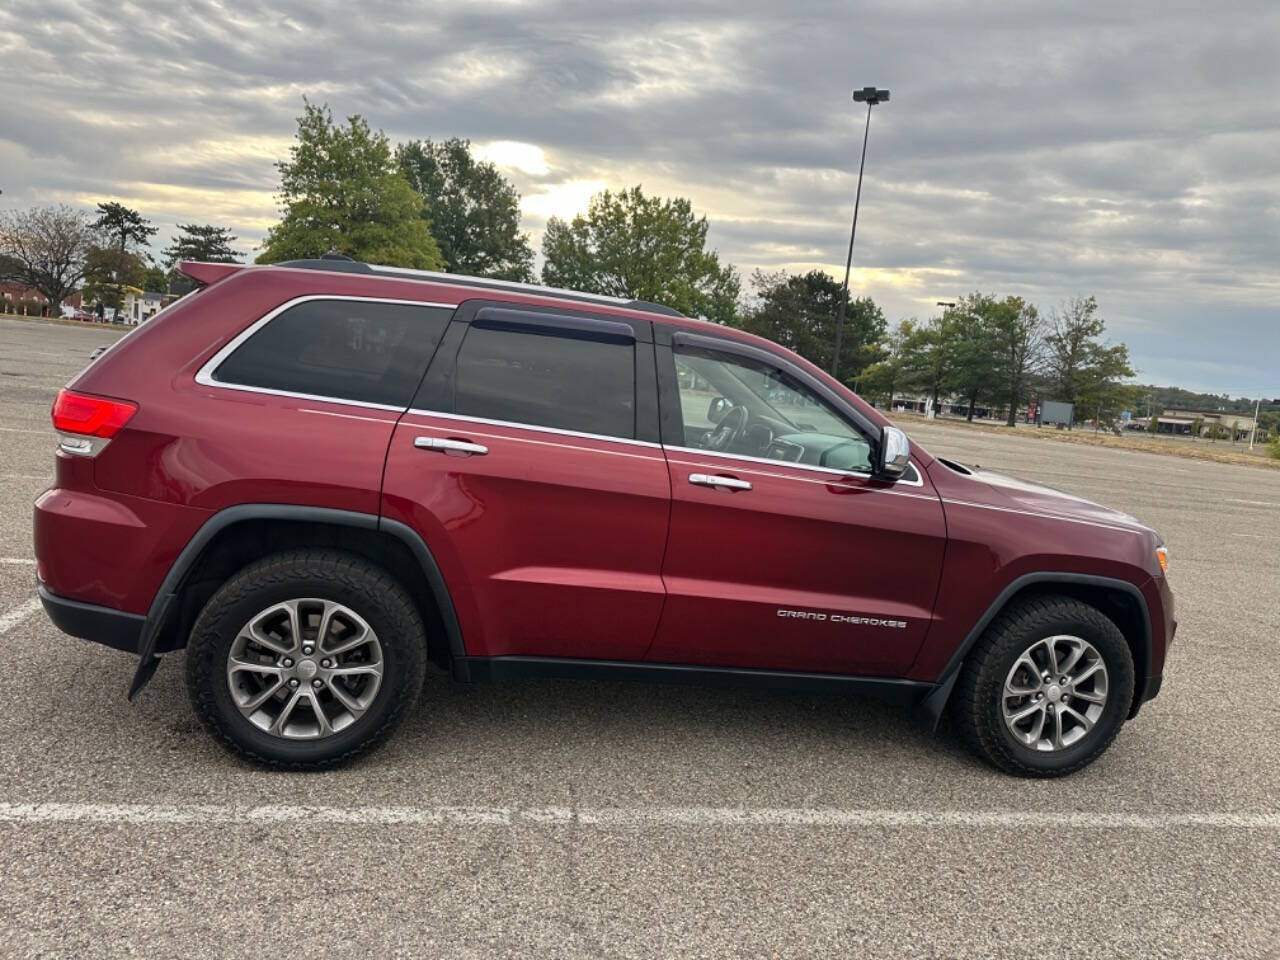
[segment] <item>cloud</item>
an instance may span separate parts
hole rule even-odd
[[[878,0],[835,5],[817,0],[658,0],[636,5],[583,0],[422,5],[394,0],[251,3],[67,0],[9,0],[0,10],[0,202],[7,206],[116,197],[138,205],[168,234],[178,221],[220,221],[253,245],[275,217],[276,161],[285,153],[304,95],[345,115],[359,112],[394,138],[466,136],[516,182],[535,241],[549,215],[571,216],[603,185],[687,196],[712,221],[711,242],[741,270],[820,267],[842,275],[864,115],[848,92],[871,81],[893,89],[892,101],[874,109],[855,257],[854,286],[882,302],[890,316],[927,315],[935,302],[975,289],[1021,294],[1047,307],[1072,294],[1096,293],[1114,336],[1127,341],[1146,376],[1219,391],[1280,393],[1274,359],[1280,351],[1280,230],[1280,119],[1273,102],[1280,85],[1280,8],[1271,0],[1227,0],[1207,15],[1201,0],[1045,0]]]

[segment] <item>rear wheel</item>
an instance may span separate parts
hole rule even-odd
[[[1134,669],[1131,651],[1116,625],[1096,608],[1069,597],[1049,596],[1025,600],[1000,614],[968,657],[953,698],[953,711],[967,745],[973,752],[1004,771],[1024,776],[1053,777],[1073,772],[1092,762],[1110,745],[1127,716],[1133,696]]]
[[[213,595],[197,620],[188,645],[187,678],[189,695],[204,725],[234,752],[272,766],[300,769],[332,766],[351,759],[385,741],[420,693],[425,667],[423,626],[414,604],[400,583],[385,571],[358,557],[333,551],[305,550],[274,555],[242,569]]]

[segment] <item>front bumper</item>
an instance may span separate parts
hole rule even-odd
[[[67,634],[135,654],[139,653],[139,640],[146,617],[106,607],[81,602],[55,595],[40,584],[38,590],[40,599],[47,614],[54,625]]]

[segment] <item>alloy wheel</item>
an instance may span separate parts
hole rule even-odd
[[[1060,751],[1071,747],[1089,734],[1104,713],[1108,694],[1108,673],[1104,660],[1093,645],[1079,636],[1055,635],[1035,641],[1015,661],[1003,682],[1002,711],[1005,725],[1016,741],[1031,749],[1044,752]]]
[[[356,722],[373,705],[383,678],[383,650],[374,629],[358,614],[343,604],[324,599],[306,598],[279,602],[257,613],[240,629],[228,653],[226,676],[233,702],[248,721],[269,734],[288,739],[314,740],[332,736]]]

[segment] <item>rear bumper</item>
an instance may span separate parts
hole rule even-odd
[[[146,618],[140,615],[101,606],[80,602],[52,594],[42,584],[39,588],[39,597],[50,620],[64,633],[134,654],[138,653],[139,638]]]

